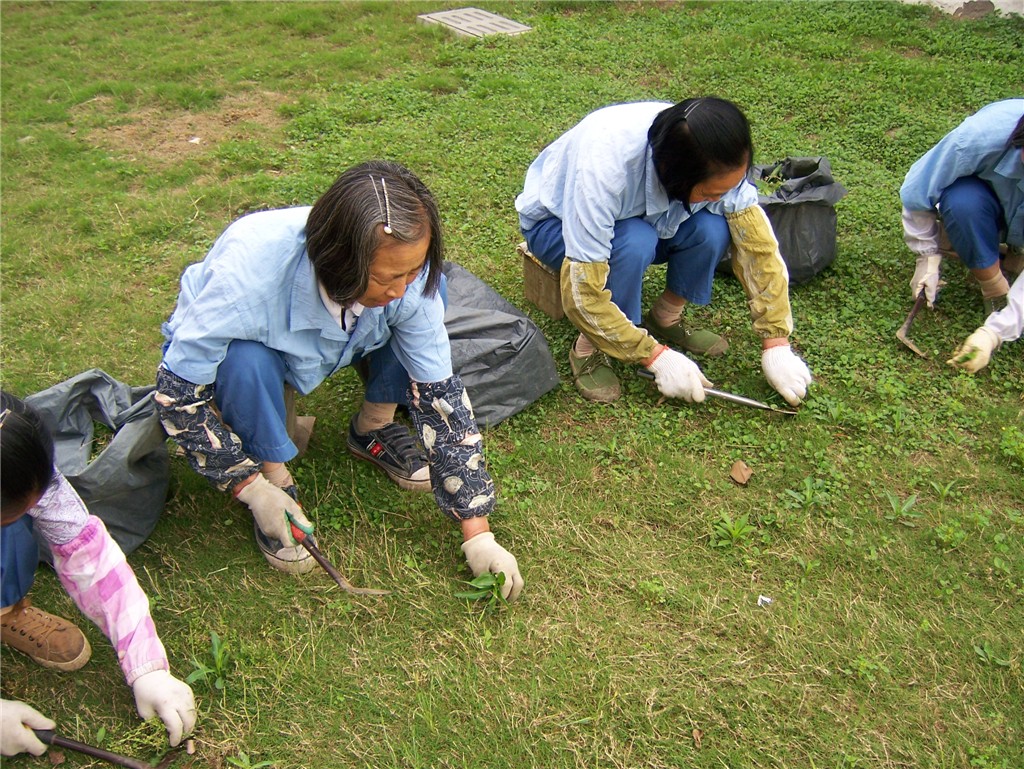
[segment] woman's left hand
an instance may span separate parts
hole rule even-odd
[[[811,373],[805,362],[793,352],[788,344],[769,347],[762,352],[762,370],[768,382],[792,406],[798,405],[806,395],[808,386],[813,382]]]

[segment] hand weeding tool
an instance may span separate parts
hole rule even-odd
[[[911,325],[927,299],[925,291],[922,289],[917,298],[911,310],[903,324],[896,332],[896,338],[907,347],[920,357],[927,359],[928,355],[921,350],[908,336]]]
[[[705,395],[738,404],[782,414],[789,415],[795,415],[799,413],[795,410],[780,408],[767,403],[724,391],[711,388],[704,388]],[[642,368],[637,370],[639,375],[644,378],[654,380],[654,374],[646,369]]]
[[[75,751],[128,769],[152,769],[152,764],[137,759],[107,751],[97,747],[59,736],[52,730],[32,729],[36,736],[43,744]]]
[[[334,580],[345,592],[358,595],[369,595],[378,596],[389,595],[391,591],[378,589],[355,587],[330,563],[315,544],[310,540],[309,535],[296,525],[286,511],[289,521],[293,538],[306,549],[317,562]]]

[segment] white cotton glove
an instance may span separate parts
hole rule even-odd
[[[794,353],[789,345],[781,345],[762,350],[762,370],[769,384],[792,406],[798,405],[806,395],[807,388],[812,382],[812,376],[806,363]]]
[[[712,386],[711,382],[705,378],[698,365],[686,356],[670,348],[665,348],[647,368],[655,374],[655,381],[661,393],[669,398],[681,398],[688,402],[701,403],[705,398],[704,388]]]
[[[508,600],[513,601],[518,597],[524,585],[515,557],[497,543],[492,532],[486,531],[475,535],[461,546],[473,576],[477,577],[488,572],[495,574],[503,572],[506,579],[502,589],[502,596]]]
[[[975,330],[954,352],[951,358],[946,363],[952,366],[963,369],[973,374],[981,370],[989,363],[991,356],[1001,345],[1001,338],[989,328],[982,326]]]
[[[25,703],[5,699],[0,701],[0,753],[4,756],[12,756],[27,752],[35,756],[39,756],[46,752],[48,746],[37,738],[31,729],[51,730],[55,728],[55,722],[41,714]]]
[[[916,300],[923,289],[926,295],[928,306],[933,308],[940,283],[940,274],[941,254],[919,254],[917,258],[915,271],[910,283],[912,298]]]
[[[132,686],[138,713],[144,720],[158,715],[168,731],[169,742],[172,747],[177,746],[183,737],[191,733],[196,721],[196,707],[192,690],[187,684],[177,679],[165,670],[157,670],[144,674],[135,680]]]
[[[236,498],[249,507],[261,531],[269,538],[279,540],[284,546],[293,547],[298,544],[292,535],[287,513],[291,515],[296,525],[308,534],[313,532],[313,526],[304,515],[299,504],[280,488],[272,484],[262,474],[258,474],[236,494]]]

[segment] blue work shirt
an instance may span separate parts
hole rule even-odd
[[[360,356],[389,344],[413,381],[426,383],[445,380],[453,375],[449,339],[443,323],[444,309],[440,295],[424,296],[426,269],[407,288],[404,296],[382,307],[364,308],[353,330],[343,330],[324,305],[306,248],[306,224],[310,206],[253,213],[233,222],[217,240],[203,262],[189,266],[183,274],[176,310],[162,328],[168,342],[162,362],[172,373],[194,384],[212,384],[231,340],[253,340],[281,353],[286,367],[286,381],[302,394],[308,394],[328,377]]]
[[[1007,228],[1007,243],[1014,246],[1024,245],[1024,165],[1021,148],[1008,147],[1008,139],[1024,113],[1024,99],[1009,99],[987,105],[965,120],[912,165],[899,192],[903,207],[912,211],[935,211],[943,190],[959,178],[975,176],[988,183],[1002,206]]]
[[[528,169],[524,189],[515,202],[522,231],[530,230],[542,220],[560,218],[567,256],[576,261],[592,263],[609,261],[615,222],[640,216],[654,228],[661,240],[675,236],[681,223],[703,208],[720,215],[743,210],[759,203],[756,188],[746,179],[717,201],[691,204],[691,211],[687,212],[682,202],[670,200],[656,173],[647,134],[656,116],[672,104],[665,102],[643,102],[613,105],[593,112],[543,150]]]

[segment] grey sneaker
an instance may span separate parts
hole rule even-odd
[[[365,434],[357,433],[354,417],[348,431],[347,446],[352,454],[373,464],[382,470],[401,488],[414,491],[431,491],[430,478],[426,457],[407,428],[400,424],[393,422],[377,430],[373,430]]]

